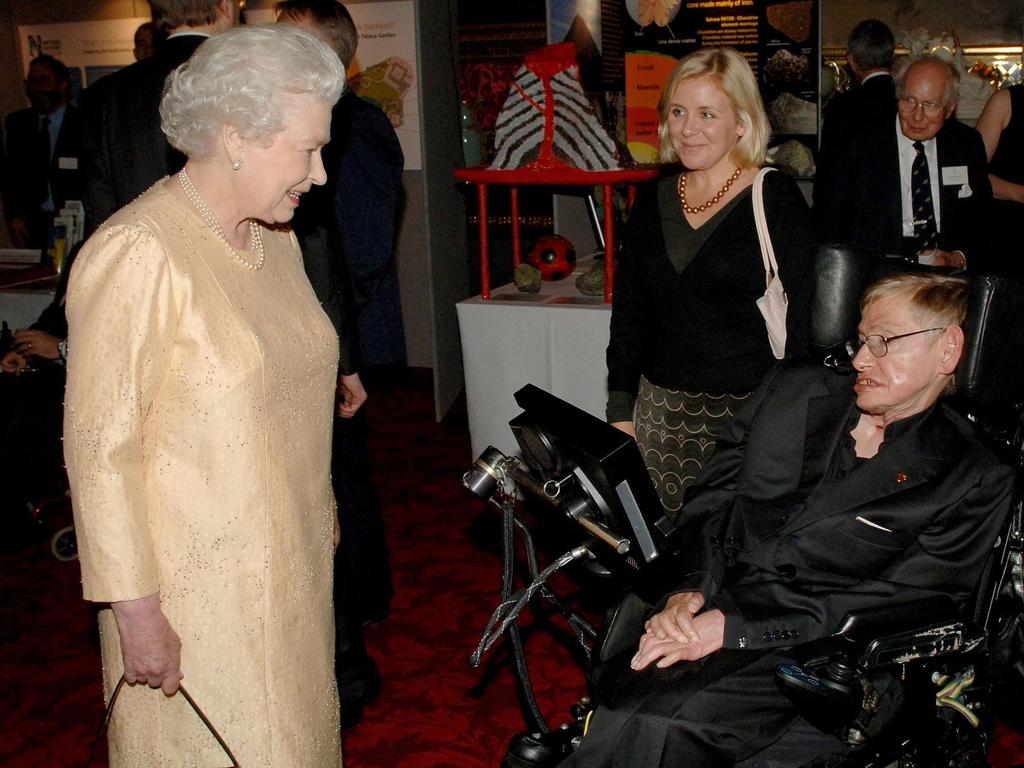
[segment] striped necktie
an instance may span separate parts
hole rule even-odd
[[[916,154],[912,165],[911,180],[911,185],[914,226],[914,237],[917,242],[918,250],[922,251],[935,248],[937,244],[937,232],[931,183],[927,160],[922,142],[916,140],[913,144]]]

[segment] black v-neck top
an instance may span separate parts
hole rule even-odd
[[[682,212],[678,189],[678,176],[674,176],[671,185],[665,180],[658,185],[658,202],[667,256],[677,272],[682,272],[715,231],[719,225],[740,202],[751,197],[752,187],[744,189],[715,212],[710,219],[697,229],[693,227]]]
[[[687,223],[678,204],[677,175],[641,186],[624,233],[624,247],[616,272],[610,342],[607,350],[609,402],[608,418],[612,421],[629,421],[641,374],[654,384],[669,389],[719,393],[739,393],[754,390],[774,362],[764,322],[755,302],[765,291],[764,267],[754,221],[751,192],[745,191],[696,232]],[[807,205],[795,182],[783,172],[768,173],[764,182],[765,209],[780,275],[789,298],[787,356],[806,351],[813,254],[816,242]],[[691,260],[680,273],[675,266],[681,256],[677,249],[695,246]],[[666,241],[673,243],[671,257]]]

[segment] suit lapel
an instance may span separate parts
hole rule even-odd
[[[802,496],[811,493],[826,471],[828,464],[845,429],[851,411],[856,405],[848,388],[829,395],[814,398],[808,402],[806,422],[803,462],[797,493]],[[831,428],[822,428],[822,425],[831,425]]]
[[[898,253],[902,249],[903,235],[903,185],[900,173],[899,148],[896,132],[900,130],[897,122],[894,126],[896,118],[888,120],[887,138],[885,143],[886,151],[880,153],[883,160],[877,191],[877,197],[885,213],[877,220],[886,222],[887,234],[885,240],[892,244],[893,252]]]
[[[940,207],[939,213],[942,230],[940,234],[940,246],[945,247],[946,234],[950,231],[953,217],[953,210],[957,203],[957,196],[960,189],[959,185],[944,185],[942,177],[942,168],[957,165],[959,159],[956,152],[956,142],[949,139],[945,125],[936,136],[936,153],[938,169],[938,176],[937,181],[940,191],[937,197]]]
[[[838,482],[819,485],[809,498],[804,511],[793,520],[792,529],[801,528],[822,518],[839,514],[863,506],[881,498],[893,498],[895,494],[907,491],[932,480],[942,469],[945,463],[934,449],[936,442],[925,440],[936,414],[933,410],[919,423],[891,442],[884,444],[878,455],[859,465]]]

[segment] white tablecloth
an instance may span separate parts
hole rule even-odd
[[[598,297],[591,303],[558,303],[567,300],[586,300],[572,287],[575,276],[555,283],[545,283],[541,293],[534,296],[522,294],[511,284],[494,289],[491,300],[483,300],[479,296],[460,302],[457,307],[461,334],[469,421],[473,454],[477,456],[490,444],[507,453],[518,453],[518,447],[507,423],[521,412],[512,395],[525,384],[531,383],[603,419],[607,396],[606,348],[608,343],[611,308]]]

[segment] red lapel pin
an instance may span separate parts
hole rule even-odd
[[[896,483],[904,483],[907,479],[907,475],[903,472],[899,472],[896,476]]]

